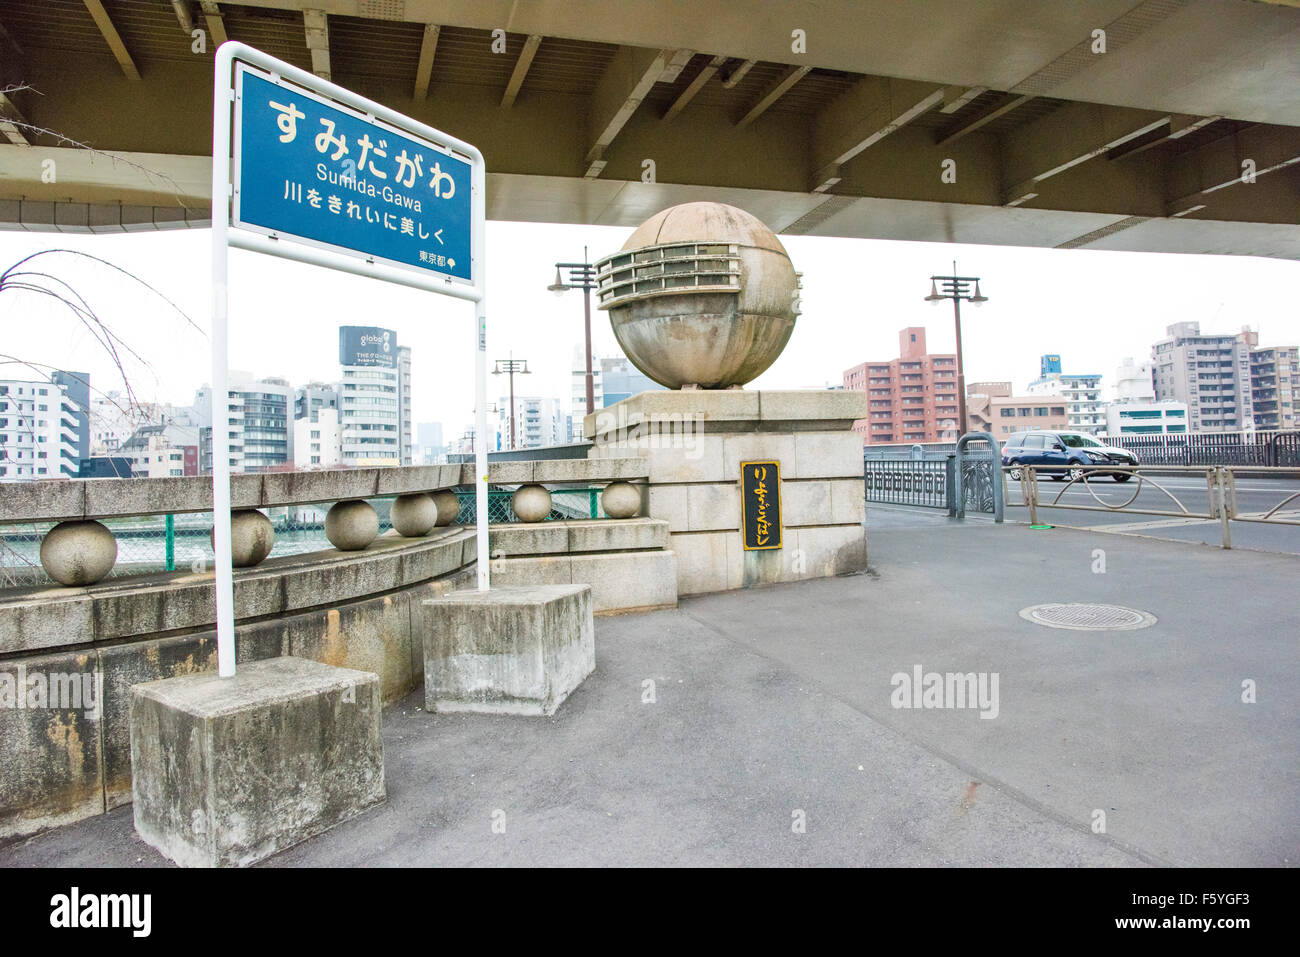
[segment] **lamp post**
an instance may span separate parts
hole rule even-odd
[[[963,299],[977,306],[989,300],[980,293],[979,277],[965,277],[958,275],[955,260],[953,266],[953,275],[947,276],[932,275],[931,293],[924,300],[935,304],[945,299],[952,299],[954,307],[958,400],[958,438],[967,431],[966,391],[964,377],[963,352],[961,326],[960,303]],[[943,283],[941,292],[937,283]],[[975,289],[971,293],[972,283]]]
[[[547,288],[558,296],[571,289],[582,289],[584,293],[585,365],[585,380],[586,414],[591,414],[594,410],[594,384],[592,359],[590,292],[597,287],[594,265],[588,262],[588,250],[584,245],[584,261],[580,263],[557,263],[555,282]],[[568,271],[568,282],[562,281],[561,269]]]
[[[516,445],[515,434],[515,408],[513,378],[516,373],[523,374],[530,374],[525,360],[516,360],[512,358],[505,360],[496,360],[493,375],[508,374],[510,384],[509,389],[510,449],[514,450]]]

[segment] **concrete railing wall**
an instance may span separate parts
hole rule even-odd
[[[112,809],[131,800],[128,700],[132,684],[212,670],[217,666],[213,573],[185,571],[115,577],[82,587],[31,587],[0,590],[0,840],[12,839]],[[474,528],[451,525],[408,539],[391,530],[355,552],[332,549],[268,559],[233,573],[238,660],[291,655],[377,673],[385,702],[399,700],[423,680],[424,598],[474,585],[477,537]],[[70,480],[0,485],[0,524],[70,522],[211,510],[211,478]],[[473,485],[472,464],[425,467],[276,473],[232,476],[232,511],[414,494]],[[489,468],[489,483],[502,486],[644,484],[648,471],[643,460],[505,462]],[[541,534],[538,548],[560,551],[549,572],[562,568],[571,578],[577,552],[647,545],[631,526],[649,521],[540,522],[535,526],[503,526],[503,564],[515,557],[518,539],[508,529],[554,527],[561,535]],[[585,538],[564,530],[572,524],[592,529]],[[76,680],[77,701],[63,696]],[[521,567],[512,565],[504,580],[519,576]]]

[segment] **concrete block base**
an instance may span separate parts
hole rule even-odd
[[[424,629],[426,710],[433,712],[463,711],[501,714],[550,715],[596,667],[591,588],[587,585],[556,584],[457,592],[425,601]]]
[[[493,526],[491,535],[492,583],[507,586],[542,584],[589,584],[592,589],[593,614],[599,615],[675,607],[677,598],[677,566],[674,553],[667,549],[670,531],[666,521],[643,518],[539,522],[535,524],[505,524]]]
[[[130,726],[135,829],[142,839],[181,866],[247,866],[335,826],[385,800],[379,680],[375,674],[334,667],[291,656],[241,664],[235,677],[222,679],[213,674],[179,677],[133,686]]]

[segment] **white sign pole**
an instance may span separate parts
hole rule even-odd
[[[490,586],[489,529],[489,480],[487,453],[487,401],[485,238],[485,168],[483,162],[476,162],[472,169],[471,246],[475,284],[479,294],[475,304],[476,348],[475,391],[476,397],[475,454],[476,564],[478,589],[485,592]]]
[[[228,237],[228,201],[231,189],[230,176],[231,107],[233,100],[230,72],[231,58],[218,56],[214,84],[212,187],[211,191],[212,249],[211,400],[210,404],[213,496],[213,517],[214,575],[218,648],[218,672],[220,677],[234,677],[236,670],[235,656],[230,499],[227,311]]]

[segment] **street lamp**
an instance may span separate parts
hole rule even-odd
[[[587,261],[588,257],[587,247],[584,246],[584,261],[580,263],[557,263],[555,282],[546,288],[558,296],[571,289],[582,289],[584,294],[585,362],[585,380],[586,414],[594,412],[594,384],[592,359],[590,292],[597,287],[595,267]],[[568,270],[568,282],[562,279],[561,270]]]
[[[978,307],[989,299],[981,294],[978,277],[965,277],[958,275],[955,260],[953,266],[953,276],[931,276],[931,292],[924,299],[934,304],[946,299],[951,299],[954,307],[958,400],[958,437],[967,430],[966,392],[964,374],[960,308],[960,303],[963,299]],[[975,289],[971,293],[972,282]],[[939,286],[942,282],[942,292]]]
[[[515,374],[531,374],[526,364],[526,360],[515,360],[511,358],[507,360],[495,360],[493,375],[508,374],[510,383],[510,406],[509,410],[510,422],[510,449],[515,450],[515,408],[513,379]]]

